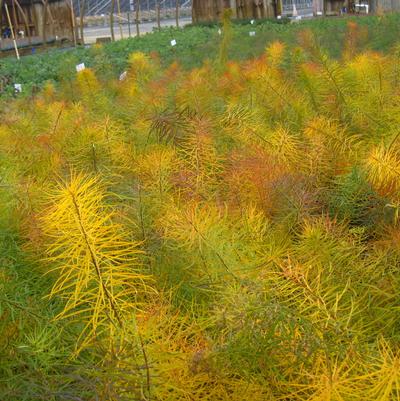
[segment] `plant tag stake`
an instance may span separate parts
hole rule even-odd
[[[256,32],[254,31],[252,31],[250,32],[249,33],[250,36],[255,36],[256,34]]]
[[[282,17],[283,16],[279,15],[277,17],[278,20],[282,19]]]
[[[121,81],[125,80],[127,77],[127,71],[125,71],[120,75],[119,80]]]
[[[316,15],[317,13],[317,16],[322,16],[323,15],[322,11],[317,11]]]
[[[222,30],[220,28],[218,31],[219,36],[220,35],[222,34]]]
[[[174,39],[172,40],[171,41],[171,45],[172,47],[176,46],[177,43],[175,39]]]
[[[83,71],[85,68],[85,64],[83,63],[76,65],[76,71],[79,72]]]
[[[255,21],[253,18],[250,22],[253,26],[255,22]]]
[[[22,85],[20,84],[14,84],[15,93],[21,93],[22,91]]]

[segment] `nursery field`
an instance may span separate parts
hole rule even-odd
[[[80,47],[68,50],[50,50],[44,53],[24,57],[19,61],[12,57],[0,59],[0,92],[0,98],[13,95],[15,83],[21,84],[24,96],[29,96],[42,88],[46,82],[58,83],[67,80],[74,74],[76,65],[82,63],[91,68],[102,81],[115,79],[127,68],[129,54],[140,51],[148,53],[156,52],[163,67],[167,67],[177,59],[184,69],[199,67],[206,59],[214,59],[218,56],[220,45],[222,39],[218,32],[220,27],[215,24],[209,25],[186,26],[184,29],[168,28],[136,38],[126,39],[105,45],[100,52],[96,45],[89,48]],[[230,60],[244,60],[262,55],[267,44],[280,41],[288,45],[295,46],[299,44],[299,32],[309,28],[330,56],[337,59],[341,57],[348,21],[356,21],[365,31],[365,36],[357,45],[359,51],[375,50],[387,52],[396,44],[400,35],[400,14],[393,14],[382,17],[374,16],[312,19],[290,24],[289,21],[265,20],[258,21],[252,26],[249,21],[236,22],[232,28],[232,40],[227,52]],[[170,41],[176,39],[177,45],[172,48]],[[255,36],[250,36],[250,32],[255,32]]]
[[[217,48],[189,64],[177,48],[177,57],[143,51],[124,55],[126,78],[112,77],[113,68],[101,63],[45,85],[36,95],[3,100],[0,115],[0,401],[227,401],[308,400],[313,401],[400,400],[400,49],[389,28],[399,16],[338,21],[342,34],[332,38],[332,47],[315,27],[334,22],[320,21],[288,28],[289,36],[261,42],[256,35],[257,46],[240,55],[234,41],[240,26],[232,26],[227,17]],[[95,60],[109,60],[107,47],[88,50]],[[211,32],[217,28],[201,27],[195,32]]]

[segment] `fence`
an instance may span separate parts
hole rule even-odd
[[[110,14],[113,6],[115,14],[119,11],[124,13],[136,11],[136,5],[139,4],[140,11],[144,19],[156,18],[157,9],[159,8],[161,18],[174,17],[177,4],[181,12],[191,11],[192,4],[192,0],[141,0],[137,2],[136,0],[122,0],[118,1],[108,0],[74,0],[74,11],[76,16],[81,17],[81,11],[84,16],[98,16]]]
[[[74,0],[75,15],[78,17],[77,25],[77,35],[80,39],[81,43],[97,41],[96,35],[100,40],[114,40],[128,36],[133,32],[139,35],[144,30],[148,32],[149,24],[140,27],[141,22],[153,22],[154,26],[160,28],[165,24],[163,20],[174,19],[173,25],[179,26],[181,17],[191,17],[192,9],[192,0]],[[105,32],[104,27],[109,27]],[[96,34],[92,32],[97,30]]]

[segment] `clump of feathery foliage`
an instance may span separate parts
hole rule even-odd
[[[78,74],[70,86],[58,90],[48,87],[31,100],[15,100],[0,121],[1,197],[3,205],[0,236],[0,398],[6,400],[208,400],[212,401],[245,400],[400,400],[400,271],[400,152],[399,53],[358,52],[358,43],[366,41],[367,32],[352,22],[346,33],[343,58],[332,61],[310,32],[302,32],[296,49],[277,42],[269,46],[262,57],[237,63],[228,60],[229,20],[225,17],[225,34],[218,59],[186,72],[177,63],[163,70],[156,59],[141,53],[132,54],[126,80],[103,84],[90,69]]]

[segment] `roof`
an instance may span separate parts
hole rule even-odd
[[[19,4],[25,6],[38,3],[43,4],[43,1],[41,0],[17,0]],[[12,6],[14,0],[4,0],[3,5],[5,2],[8,6]],[[48,0],[49,3],[61,2],[65,2],[67,0]]]

